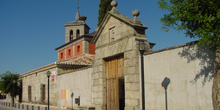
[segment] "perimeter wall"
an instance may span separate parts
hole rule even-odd
[[[177,46],[157,51],[151,53],[144,56],[145,80],[145,97],[146,101],[145,105],[147,110],[166,110],[165,106],[170,110],[213,110],[212,101],[212,77],[214,69],[214,63],[215,55],[212,51],[208,51],[208,47],[203,47],[199,51],[197,47],[190,44],[185,44],[183,45]],[[171,82],[167,84],[167,92],[165,92],[165,87],[163,82]]]

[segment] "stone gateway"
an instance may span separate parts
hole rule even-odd
[[[55,49],[58,54],[58,60],[55,62],[19,75],[22,86],[22,103],[39,104],[47,104],[47,87],[50,86],[50,105],[62,108],[71,108],[83,110],[142,110],[142,98],[144,98],[145,110],[165,110],[166,108],[170,110],[212,110],[212,77],[214,69],[214,64],[215,54],[204,48],[199,50],[197,47],[197,42],[193,42],[172,47],[155,51],[152,50],[154,43],[149,43],[144,32],[148,27],[144,26],[138,18],[140,13],[136,8],[132,13],[135,18],[132,19],[119,13],[116,7],[118,2],[112,1],[112,10],[107,13],[100,26],[93,32],[89,32],[90,28],[86,23],[86,17],[79,14],[79,8],[77,11],[75,21],[65,24],[65,43]],[[145,98],[141,94],[141,64],[140,53],[138,47],[139,42],[145,42],[144,63],[144,71]],[[48,86],[46,72],[50,71],[53,75]]]

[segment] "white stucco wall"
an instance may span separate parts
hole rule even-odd
[[[58,75],[57,83],[57,87],[59,87],[58,96],[58,101],[57,99],[58,106],[63,107],[71,108],[72,106],[71,92],[72,93],[74,93],[73,102],[73,108],[77,108],[75,107],[79,106],[75,104],[75,98],[78,98],[80,95],[80,106],[85,107],[90,107],[92,102],[92,98],[91,87],[92,84],[91,77],[93,69],[94,68],[83,68],[85,69],[80,69],[76,71],[73,72],[60,75]],[[62,96],[66,95],[65,96],[65,97]]]
[[[208,51],[204,48],[203,50],[199,50],[194,47],[189,48],[189,46],[184,47],[179,47],[167,50],[155,52],[144,56],[144,60],[145,82],[145,102],[146,110],[165,110],[166,105],[165,100],[165,89],[161,85],[161,84],[165,77],[170,78],[170,83],[167,89],[167,102],[168,110],[213,110],[212,103],[212,80],[208,80],[213,73],[214,59],[214,54]]]

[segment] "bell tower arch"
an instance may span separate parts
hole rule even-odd
[[[67,43],[78,38],[83,35],[88,34],[89,34],[90,27],[85,23],[85,22],[87,18],[86,16],[80,16],[79,9],[79,7],[77,7],[76,18],[75,16],[75,21],[73,21],[64,25],[65,27],[65,43]]]

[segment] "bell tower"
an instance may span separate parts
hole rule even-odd
[[[77,9],[75,20],[76,21],[73,21],[64,25],[65,27],[65,43],[67,43],[73,40],[78,38],[82,35],[89,34],[90,27],[85,23],[85,22],[87,18],[86,16],[80,16],[79,10],[79,6],[78,5]],[[79,5],[79,0],[77,0],[77,2]]]
[[[66,24],[64,24],[65,28],[65,44],[62,45],[55,49],[58,53],[58,61],[64,61],[71,62],[70,60],[75,58],[78,56],[83,56],[87,54],[95,54],[95,44],[93,43],[91,43],[91,41],[95,34],[95,32],[89,33],[90,28],[85,22],[87,18],[86,16],[80,16],[79,9],[79,0],[77,0],[78,5],[76,14],[75,19],[76,20]]]

